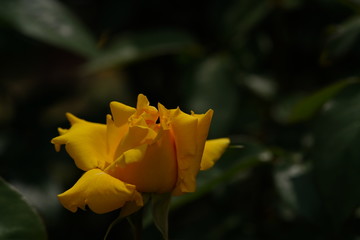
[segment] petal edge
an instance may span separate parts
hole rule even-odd
[[[228,147],[230,143],[230,139],[228,138],[220,138],[218,139],[207,140],[206,142],[201,162],[201,166],[200,170],[206,170],[212,167],[215,163],[222,155]]]
[[[124,206],[126,202],[133,201],[139,206],[143,206],[143,200],[141,194],[137,192],[134,185],[127,184],[107,174],[99,169],[92,169],[84,174],[76,183],[73,187],[63,193],[58,195],[58,198],[64,207],[73,212],[76,212],[78,208],[85,209],[86,204],[94,212],[100,214],[109,212],[115,210]]]

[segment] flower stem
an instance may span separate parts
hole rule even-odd
[[[133,214],[128,217],[127,218],[128,221],[132,229],[133,234],[134,238],[134,240],[141,240],[142,236],[143,220],[143,209],[140,209],[140,210]]]

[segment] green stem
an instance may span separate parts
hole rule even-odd
[[[112,228],[117,224],[124,218],[122,217],[119,216],[119,217],[114,220],[110,225],[108,228],[106,233],[104,237],[104,240],[106,240]]]
[[[140,209],[140,210],[133,214],[128,217],[127,218],[128,221],[132,229],[133,234],[134,238],[134,240],[141,240],[142,236],[143,220],[143,209]]]

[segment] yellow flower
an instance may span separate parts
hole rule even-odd
[[[204,114],[187,114],[178,109],[167,109],[162,105],[158,103],[158,109],[149,105],[148,99],[140,93],[136,109],[117,102],[111,102],[110,106],[112,115],[108,115],[106,124],[93,123],[78,118],[67,112],[67,117],[71,125],[70,129],[59,129],[60,136],[53,138],[51,142],[55,145],[56,150],[60,151],[60,146],[64,144],[67,151],[75,162],[76,166],[86,172],[73,187],[58,196],[63,206],[74,213],[78,208],[85,209],[86,204],[95,213],[105,213],[126,206],[130,206],[134,209],[139,208],[143,205],[143,199],[141,193],[163,193],[170,192],[174,195],[180,195],[187,192],[194,192],[196,187],[196,177],[199,171],[209,169],[218,160],[230,143],[228,138],[217,139],[206,141],[213,111],[209,110]]]

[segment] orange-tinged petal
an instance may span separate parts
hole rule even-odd
[[[136,205],[141,206],[143,205],[142,197],[139,192],[136,191],[135,186],[123,182],[107,174],[99,169],[94,169],[85,173],[72,188],[57,196],[64,207],[73,212],[76,212],[78,208],[85,209],[86,204],[94,212],[100,214],[112,211],[122,207],[126,202],[135,201]]]
[[[95,168],[104,168],[107,162],[111,161],[107,153],[106,132],[106,125],[102,124],[88,122],[80,119],[70,114],[67,114],[70,122],[71,121],[72,125],[70,129],[66,131],[60,130],[61,135],[52,139],[51,141],[57,149],[60,149],[60,145],[65,144],[65,147],[70,156],[73,158],[77,167],[85,171]]]
[[[118,165],[108,171],[113,176],[125,182],[135,185],[140,192],[154,192],[158,193],[169,192],[174,188],[177,177],[177,167],[174,141],[169,130],[164,130],[159,138],[155,143],[148,145],[145,154],[141,160],[128,164],[124,167]]]
[[[132,148],[124,152],[109,166],[104,170],[108,171],[112,171],[115,168],[119,167],[123,168],[127,166],[128,164],[140,161],[144,158],[148,145],[146,144],[142,144],[142,145]]]
[[[138,95],[136,111],[135,117],[143,119],[146,123],[147,124],[155,124],[156,121],[158,117],[158,111],[155,107],[151,106],[146,96],[142,94],[140,94]]]
[[[228,138],[222,138],[218,139],[214,139],[206,141],[206,142],[201,162],[201,170],[206,170],[212,167],[215,163],[222,155],[228,147],[230,143],[230,139]]]

